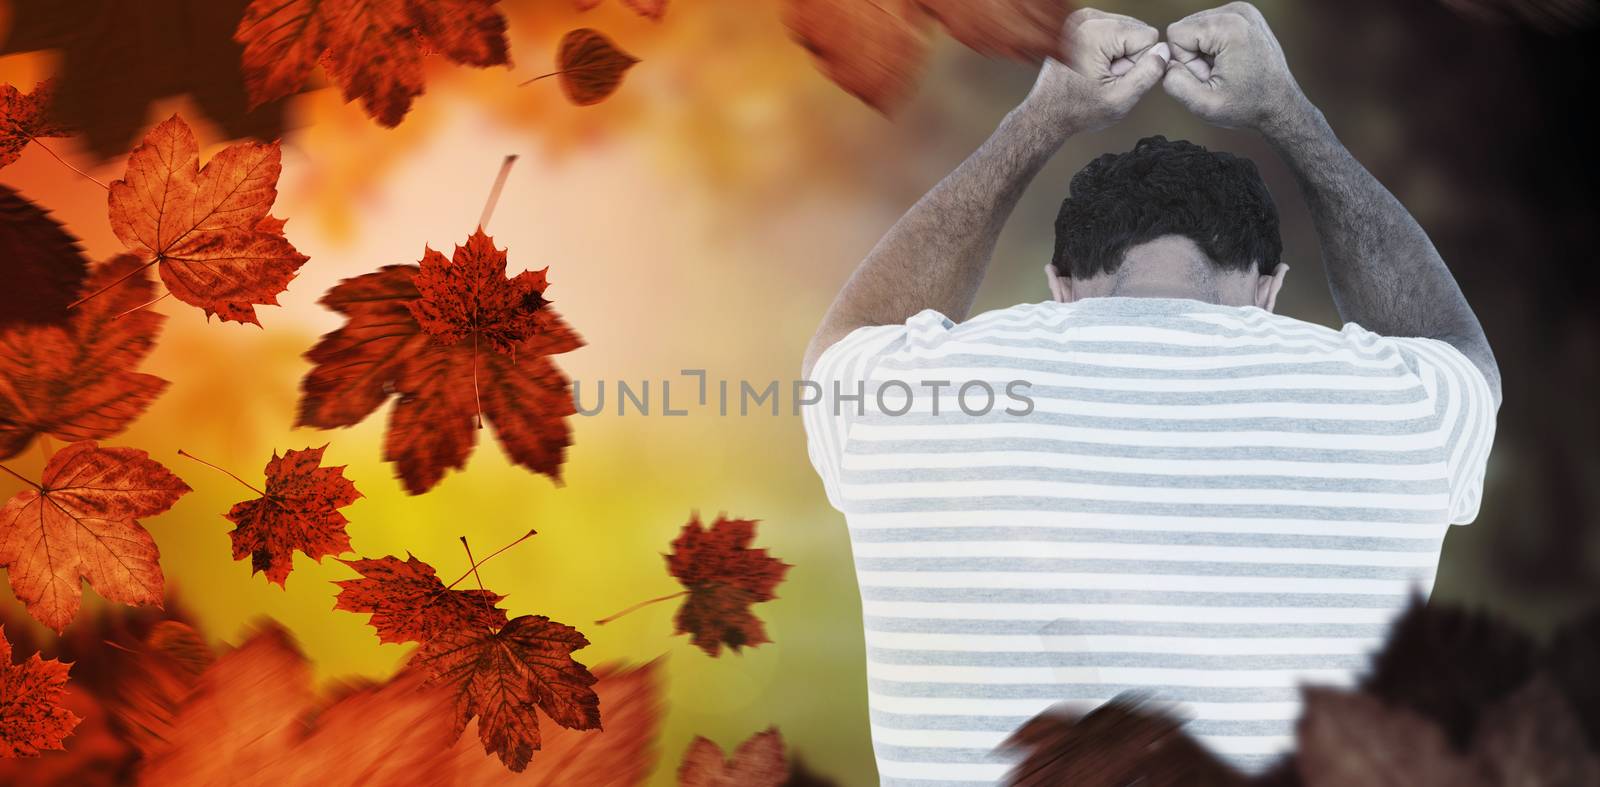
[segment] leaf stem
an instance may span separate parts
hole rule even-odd
[[[482,560],[472,564],[470,569],[452,582],[445,586],[445,590],[449,590],[476,572],[477,567],[537,534],[537,530],[531,529],[529,531],[517,539],[488,555]]]
[[[484,429],[481,399],[479,391],[478,372],[478,331],[474,330],[472,334],[473,339],[472,358],[472,374],[475,402],[475,410],[474,417],[476,429]],[[501,428],[499,420],[497,420],[497,430]]]
[[[99,186],[103,189],[110,191],[108,185],[91,175],[68,162],[49,147],[36,138],[30,137],[29,140],[43,149],[53,158],[69,169]]]
[[[169,291],[156,298],[117,314],[112,319],[119,319],[136,311],[142,310],[170,296],[171,292]]]
[[[518,87],[524,86],[547,78],[564,74],[575,73],[579,73],[587,71],[604,71],[608,67],[601,65],[585,65],[562,69],[530,78],[518,83]]]
[[[499,198],[510,171],[518,156],[511,153],[504,158],[485,204],[478,223],[478,229],[485,230]]]
[[[689,594],[688,589],[650,599],[637,603],[607,617],[596,620],[596,625],[604,625],[632,612],[647,606],[681,597]]]
[[[466,536],[462,535],[458,538],[463,545],[469,559],[469,564],[472,566],[470,570],[477,582],[481,594],[480,598],[489,614],[492,621],[494,608],[488,599],[489,595],[485,588],[478,570],[478,563],[473,556]],[[491,623],[487,627],[493,635],[493,627]]]
[[[252,491],[264,498],[268,497],[267,493],[257,488],[235,474],[219,466],[188,453],[182,449],[178,449],[178,454],[213,468],[231,477]]]
[[[113,288],[129,278],[139,273],[160,261],[161,257],[159,256],[145,263],[140,267],[130,271],[112,282],[89,294],[78,299],[67,306],[68,310],[74,309],[85,302]]]
[[[42,485],[23,476],[3,465],[0,465],[0,470],[2,470],[16,478],[28,484],[38,490],[43,491]]]
[[[477,567],[533,536],[538,532],[531,528],[527,533],[510,543],[490,554],[480,561],[471,560],[470,548],[468,549],[470,569],[448,585],[432,593],[424,603],[418,606],[406,620],[401,624],[401,628],[408,626],[417,617],[440,597],[452,589],[466,578],[475,574]]]

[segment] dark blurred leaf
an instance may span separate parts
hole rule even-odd
[[[1521,23],[1548,33],[1556,34],[1592,26],[1600,17],[1600,5],[1592,0],[1441,0],[1446,6],[1468,15],[1496,21]]]
[[[45,211],[11,188],[0,184],[0,284],[0,328],[17,323],[43,324],[63,322],[67,315],[66,306],[75,298],[87,271],[87,261],[77,238],[68,232]]]
[[[1006,776],[1006,784],[1018,787],[1054,787],[1061,784],[1076,787],[1123,787],[1134,783],[1144,787],[1230,787],[1247,784],[1246,779],[1181,730],[1181,721],[1135,698],[1118,697],[1081,716],[1063,708],[1048,710],[1025,723],[999,747],[1000,752],[1024,754],[1023,760]]]
[[[1600,751],[1600,610],[1567,625],[1557,632],[1550,645],[1547,655],[1547,671],[1571,704],[1585,730],[1588,744],[1592,750]]]
[[[1533,675],[1537,650],[1528,634],[1486,613],[1423,604],[1420,598],[1414,598],[1408,610],[1393,624],[1387,642],[1374,658],[1371,673],[1362,680],[1360,689],[1392,705],[1411,709],[1440,726],[1455,749],[1464,751],[1484,709],[1525,683]]]
[[[1419,714],[1366,695],[1319,688],[1305,689],[1305,710],[1299,725],[1299,749],[1297,760],[1304,785],[1312,787],[1490,787],[1471,761],[1454,753],[1439,727]]]
[[[800,755],[796,754],[790,758],[790,773],[788,781],[784,783],[784,787],[838,787],[838,783],[831,778],[812,770]]]
[[[1484,716],[1474,742],[1475,753],[1494,784],[1521,787],[1576,787],[1580,785],[1600,785],[1600,760],[1591,749],[1570,704],[1553,682],[1541,676],[1496,706]]]
[[[153,101],[185,94],[230,137],[277,138],[283,130],[283,103],[276,102],[248,111],[240,63],[241,47],[232,37],[246,4],[245,0],[14,0],[11,27],[0,54],[62,49],[62,59],[57,75],[56,116],[62,122],[84,132],[90,150],[104,159],[128,150],[148,119]]]

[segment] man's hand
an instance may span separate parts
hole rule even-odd
[[[1279,126],[1306,112],[1310,105],[1288,68],[1283,51],[1261,13],[1247,2],[1234,2],[1222,7],[1196,13],[1168,26],[1167,37],[1173,56],[1163,80],[1164,90],[1193,113],[1214,125],[1263,131]]]
[[[1164,77],[1167,61],[1167,48],[1159,45],[1159,30],[1131,17],[1084,8],[1069,16],[1064,30],[1069,63],[1047,60],[1022,108],[1043,120],[1049,127],[1061,130],[1063,139],[1067,134],[1100,130],[1115,124],[1128,114],[1140,98]]]

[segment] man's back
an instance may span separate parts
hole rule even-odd
[[[847,515],[862,596],[873,734],[882,781],[993,782],[1009,767],[991,749],[1030,716],[1062,700],[1091,707],[1130,689],[1182,704],[1194,734],[1241,765],[1257,765],[1289,745],[1301,684],[1348,682],[1412,592],[1428,593],[1446,528],[1476,517],[1495,407],[1485,377],[1458,350],[1438,340],[1381,337],[1352,323],[1337,331],[1250,307],[1221,306],[1188,299],[1105,297],[994,310],[957,325],[930,309],[900,325],[860,328],[820,355],[812,377],[824,386],[823,402],[805,413],[811,455],[834,505]]]

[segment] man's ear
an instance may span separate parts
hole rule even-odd
[[[1075,299],[1071,279],[1058,273],[1052,262],[1044,265],[1044,270],[1052,297],[1057,303],[1072,303]]]
[[[1274,311],[1276,299],[1283,285],[1289,266],[1285,263],[1280,262],[1275,268],[1272,274],[1258,276],[1255,298],[1255,305],[1269,312]]]

